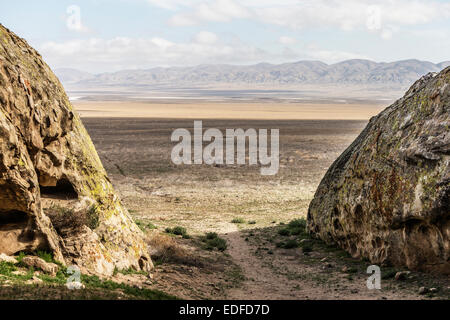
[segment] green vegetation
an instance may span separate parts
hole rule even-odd
[[[283,228],[278,231],[278,234],[284,236],[289,236],[293,235],[300,236],[305,236],[307,235],[306,228],[306,221],[303,217],[302,219],[297,219],[290,222],[287,226]]]
[[[286,228],[282,229],[281,228],[278,232],[279,235],[284,236],[288,236],[290,235],[290,231]]]
[[[135,297],[139,299],[152,300],[176,300],[177,298],[173,296],[169,295],[157,290],[143,289],[138,288],[130,286],[125,284],[121,284],[114,282],[110,280],[102,280],[96,276],[92,276],[82,275],[81,279],[83,284],[88,288],[97,288],[111,291],[116,290],[120,290],[124,293]]]
[[[97,212],[97,207],[96,205],[92,205],[87,211],[86,216],[86,224],[90,229],[94,230],[99,227],[99,216]]]
[[[286,249],[290,249],[297,248],[299,247],[299,243],[295,240],[289,240],[284,244],[284,248]]]
[[[173,228],[166,228],[165,231],[166,233],[176,235],[182,236],[185,239],[190,239],[191,237],[187,232],[186,228],[179,226],[177,226]]]
[[[201,241],[205,244],[204,248],[207,250],[214,250],[215,248],[220,251],[225,251],[227,248],[227,243],[225,239],[219,237],[217,233],[211,232],[213,233],[207,233],[203,238],[202,236]]]
[[[237,217],[239,218],[234,218],[231,222],[231,223],[236,224],[241,224],[245,223],[245,220],[243,218]]]
[[[120,291],[132,299],[157,300],[173,300],[177,298],[157,290],[139,288],[124,284],[117,283],[111,280],[103,280],[95,276],[81,275],[81,282],[86,286],[86,290],[93,289],[102,289],[98,293],[99,297],[108,296],[116,292]],[[17,266],[11,263],[4,262],[0,262],[0,284],[6,281],[18,288],[34,288],[35,285],[26,285],[27,281],[33,279],[35,272],[33,268],[25,269]],[[39,286],[39,289],[54,292],[55,297],[60,295],[61,291],[65,292],[68,290],[65,285],[69,276],[66,268],[61,266],[55,277],[41,273],[36,277],[43,281]],[[41,252],[40,257],[48,260],[53,259],[48,253]],[[130,270],[120,271],[124,274],[142,274],[139,272]],[[45,296],[51,298],[52,294]],[[40,296],[33,296],[34,299]]]
[[[145,222],[140,220],[136,220],[135,222],[138,227],[144,232],[148,230],[152,230],[157,229],[157,226],[150,222]]]
[[[54,259],[53,254],[45,251],[37,251],[36,253],[36,257],[37,256],[43,260],[48,263],[55,263]],[[23,254],[25,255],[26,254],[22,253]]]
[[[306,230],[306,220],[303,218],[297,219],[290,222],[288,224],[280,223],[280,226],[284,226],[278,230],[278,235],[285,237],[290,237],[288,240],[279,242],[275,245],[279,248],[292,249],[301,247],[304,253],[312,251],[312,241],[310,241],[308,234]],[[306,240],[308,241],[301,241]]]
[[[148,273],[144,271],[139,271],[132,269],[134,268],[128,268],[130,269],[121,270],[115,269],[114,271],[114,275],[118,274],[129,275],[139,275],[148,276]]]

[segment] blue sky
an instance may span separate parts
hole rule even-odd
[[[450,1],[426,0],[381,0],[377,1],[361,0],[154,0],[105,0],[39,1],[23,0],[3,2],[0,8],[0,22],[25,39],[39,51],[53,68],[69,67],[97,73],[124,69],[147,68],[159,66],[180,66],[215,63],[248,64],[263,62],[279,63],[300,60],[319,60],[329,63],[355,58],[370,59],[376,61],[391,61],[409,59],[427,60],[435,63],[450,60]]]

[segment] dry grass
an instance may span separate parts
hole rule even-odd
[[[156,231],[149,235],[148,243],[152,251],[151,254],[152,258],[157,264],[164,263],[173,263],[187,265],[192,265],[201,267],[203,265],[201,261],[197,258],[192,255],[191,250],[186,247],[184,247],[175,240],[174,237]]]

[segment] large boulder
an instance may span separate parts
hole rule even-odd
[[[415,270],[434,271],[450,274],[450,172],[449,168],[450,154],[450,67],[438,74],[429,74],[415,83],[403,97],[374,118],[351,146],[338,158],[325,175],[310,205],[308,215],[308,228],[311,234],[329,243],[336,244],[347,251],[354,257],[366,257],[373,263],[408,267]]]
[[[148,248],[141,231],[134,223],[116,195],[98,156],[93,144],[79,117],[73,109],[61,84],[39,54],[22,39],[0,25],[0,253],[11,255],[21,251],[51,250],[61,263],[78,265],[83,271],[105,275],[112,274],[115,268],[122,269],[132,268],[149,271],[152,265],[148,252]]]

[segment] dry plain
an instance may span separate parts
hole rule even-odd
[[[142,275],[118,275],[116,281],[135,283],[164,291],[188,299],[421,299],[417,292],[422,285],[446,288],[448,279],[413,273],[407,281],[399,282],[392,279],[397,270],[388,266],[382,266],[383,277],[382,290],[368,290],[366,286],[368,261],[360,261],[333,247],[308,238],[304,235],[286,235],[279,231],[288,228],[290,221],[306,217],[307,208],[321,179],[330,165],[364,128],[369,118],[383,109],[381,105],[312,104],[194,103],[76,102],[75,107],[79,111],[115,187],[130,213],[147,234],[152,247],[156,270],[151,280]],[[192,129],[194,120],[203,120],[203,129],[250,128],[280,129],[280,172],[275,176],[261,177],[258,166],[242,166],[174,165],[169,157],[174,143],[170,142],[171,133],[178,128]],[[228,244],[224,251],[205,246],[205,235],[213,231]],[[184,227],[188,233],[184,236],[167,233],[166,228]],[[291,249],[286,243],[297,244],[303,239],[309,243],[308,250],[295,245]],[[441,295],[448,297],[448,291],[441,291]],[[443,298],[438,295],[425,298]]]

